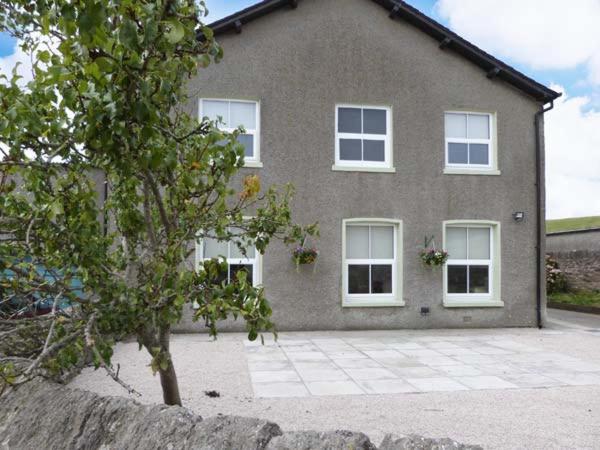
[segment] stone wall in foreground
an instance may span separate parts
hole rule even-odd
[[[11,390],[0,397],[0,450],[42,449],[47,450],[124,450],[128,449],[161,450],[197,449],[216,450],[274,450],[329,449],[377,450],[365,434],[347,431],[319,432],[311,431],[283,432],[277,424],[263,420],[236,416],[220,416],[204,419],[180,407],[169,407],[162,405],[146,406],[124,398],[104,397],[88,392],[42,382],[33,382],[18,389]],[[448,439],[429,439],[414,435],[398,436],[390,434],[386,436],[378,449],[383,450],[418,450],[480,449],[481,447],[464,445]]]

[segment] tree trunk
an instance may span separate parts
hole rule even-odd
[[[171,357],[170,352],[168,352],[169,362],[167,369],[165,370],[160,369],[159,372],[161,385],[163,393],[163,400],[166,405],[173,405],[182,406],[182,403],[179,391],[177,376],[175,370]]]
[[[143,328],[138,331],[138,335],[141,341],[146,348],[150,355],[154,356],[154,349],[159,348],[163,358],[166,358],[168,362],[166,369],[158,368],[163,396],[164,404],[182,406],[182,403],[179,391],[177,376],[170,351],[170,326],[165,326],[159,326],[158,329],[153,327]]]

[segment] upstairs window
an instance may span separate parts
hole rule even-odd
[[[209,99],[202,99],[200,103],[200,116],[205,117],[213,121],[220,120],[219,127],[222,131],[232,132],[241,126],[246,131],[238,136],[238,142],[244,146],[245,152],[245,161],[247,166],[255,165],[260,162],[260,122],[259,103],[254,101],[225,100]]]
[[[493,157],[493,122],[491,114],[456,112],[445,112],[446,167],[461,169],[493,169],[494,164]]]
[[[345,167],[388,168],[392,167],[391,156],[391,109],[386,107],[338,105],[336,109],[336,166]]]

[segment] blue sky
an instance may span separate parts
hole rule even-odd
[[[564,8],[564,0],[406,0],[412,5],[475,44],[543,84],[564,92],[564,96],[557,101],[555,109],[546,115],[547,195],[547,217],[552,218],[592,215],[600,215],[600,25],[600,0],[569,2],[569,8]],[[23,61],[22,71],[27,69],[29,57],[15,50],[15,40],[0,33],[0,72],[11,71],[16,61]],[[224,17],[257,2],[257,0],[205,0],[209,10],[208,22]]]

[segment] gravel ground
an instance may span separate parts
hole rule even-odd
[[[231,414],[264,418],[276,422],[285,430],[315,429],[319,430],[344,429],[366,432],[377,445],[387,432],[402,433],[416,433],[432,437],[449,437],[463,442],[480,444],[489,449],[511,449],[600,448],[600,386],[562,387],[535,389],[468,391],[410,394],[343,396],[267,399],[254,399],[248,370],[242,334],[224,334],[215,342],[200,334],[174,336],[172,345],[184,406],[205,417],[221,414]],[[531,329],[493,330],[434,330],[435,335],[472,336],[507,334],[516,342],[566,354],[600,364],[600,334],[587,331],[589,327],[600,328],[600,317],[581,322],[569,328],[565,326],[570,317],[561,315],[554,329],[540,331]],[[117,346],[114,361],[121,364],[120,376],[143,394],[138,400],[144,403],[162,402],[159,380],[153,377],[148,366],[149,358],[134,342]],[[126,392],[102,372],[87,369],[71,383],[72,387],[90,390],[104,395],[127,396]],[[214,389],[222,394],[220,398],[210,398],[203,392]],[[418,332],[411,331],[411,335],[427,335],[428,331]],[[376,336],[386,332],[362,332]],[[292,332],[284,336],[300,336]]]

